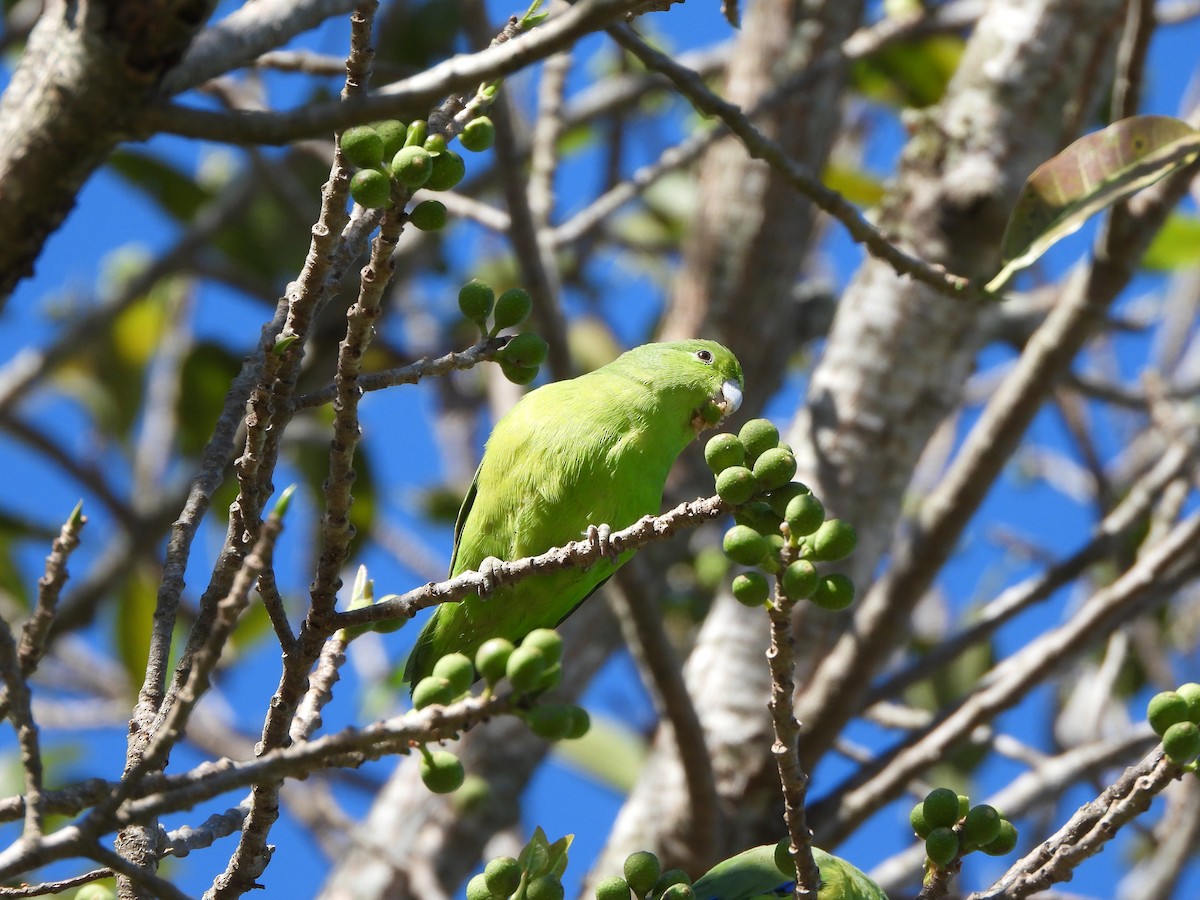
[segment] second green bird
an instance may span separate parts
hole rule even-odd
[[[659,510],[669,470],[680,453],[704,428],[713,426],[740,406],[744,381],[739,361],[726,347],[708,340],[640,345],[591,373],[541,387],[525,396],[496,424],[458,517],[450,576],[479,569],[487,558],[509,561],[535,555],[584,537],[589,525],[607,524],[615,531]],[[414,686],[444,654],[459,652],[471,657],[486,639],[502,636],[516,643],[535,628],[556,626],[631,555],[629,551],[614,561],[603,559],[587,571],[575,569],[535,576],[498,589],[486,600],[471,594],[460,602],[441,604],[420,634],[407,663],[404,679]]]

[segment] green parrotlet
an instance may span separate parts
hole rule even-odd
[[[627,527],[646,515],[659,512],[668,473],[679,454],[704,429],[714,426],[740,406],[744,381],[739,361],[726,347],[708,340],[646,344],[585,375],[541,387],[524,396],[495,426],[457,519],[450,576],[482,568],[489,558],[512,562],[585,537],[589,526]],[[484,640],[502,636],[516,643],[535,628],[557,626],[631,555],[631,550],[612,560],[604,558],[588,570],[573,569],[538,575],[499,588],[486,598],[470,595],[459,601],[439,605],[419,636],[406,666],[405,679],[414,687],[443,655],[459,651],[472,658]]]

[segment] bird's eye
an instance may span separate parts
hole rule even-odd
[[[713,362],[713,356],[711,352],[707,350],[700,350],[695,353],[697,359],[707,364]]]

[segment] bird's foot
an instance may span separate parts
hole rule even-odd
[[[483,585],[479,593],[480,599],[485,599],[490,595],[500,586],[501,580],[500,566],[504,565],[503,561],[495,557],[487,557],[481,561],[477,571],[483,580]]]
[[[587,529],[586,538],[595,554],[606,558],[615,563],[619,555],[611,541],[612,528],[606,524],[598,525],[589,525]]]

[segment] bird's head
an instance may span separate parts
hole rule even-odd
[[[686,364],[689,370],[695,373],[697,382],[707,387],[707,396],[692,414],[691,425],[697,436],[704,430],[717,427],[725,418],[737,411],[742,402],[744,386],[742,369],[738,360],[729,349],[715,342],[704,340],[681,341],[680,347],[689,357]]]

